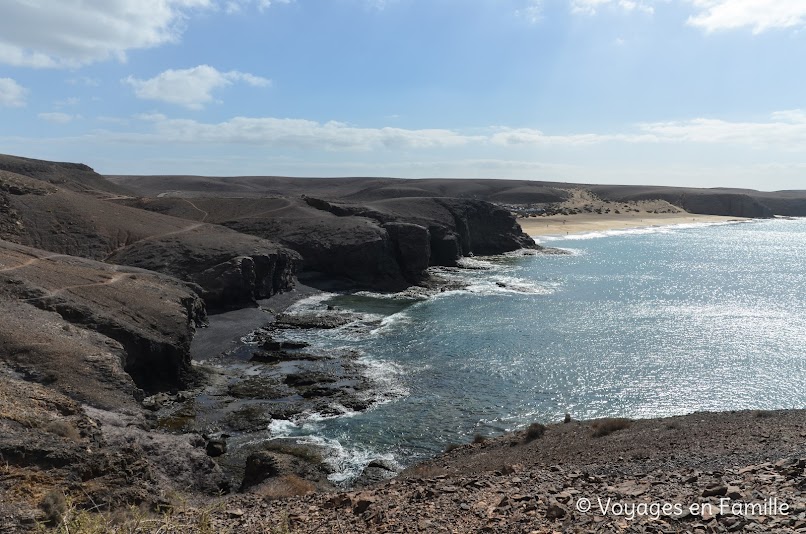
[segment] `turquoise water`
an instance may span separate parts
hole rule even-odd
[[[626,231],[544,240],[544,244],[569,250],[570,254],[486,258],[468,262],[479,269],[442,273],[470,284],[468,290],[447,292],[422,300],[376,295],[342,296],[306,303],[313,309],[328,304],[368,314],[369,326],[312,334],[323,347],[349,346],[360,350],[387,401],[366,412],[327,420],[314,416],[293,424],[274,423],[276,435],[304,435],[308,441],[330,444],[334,453],[332,460],[343,478],[354,475],[372,458],[385,457],[405,466],[443,450],[447,444],[467,442],[477,433],[491,435],[513,430],[535,421],[559,421],[567,411],[579,419],[606,416],[649,417],[682,414],[703,410],[768,409],[806,407],[806,220],[777,220],[737,224]]]

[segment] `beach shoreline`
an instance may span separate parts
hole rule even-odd
[[[627,214],[589,214],[558,215],[524,218],[518,218],[518,222],[525,233],[533,237],[546,236],[557,236],[616,230],[620,230],[688,224],[739,222],[749,220],[745,218],[728,216],[702,215],[687,213],[663,213],[655,214],[649,213]]]

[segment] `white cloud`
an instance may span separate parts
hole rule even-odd
[[[564,135],[549,135],[537,129],[522,128],[518,129],[506,128],[499,128],[497,132],[491,135],[489,139],[493,144],[509,146],[522,145],[555,145],[576,146],[596,144],[615,141],[628,142],[654,142],[658,140],[653,134],[605,134],[587,133]]]
[[[164,71],[155,77],[147,80],[141,80],[130,76],[122,81],[133,88],[137,97],[144,99],[157,100],[179,105],[192,109],[201,109],[207,104],[213,101],[213,91],[230,85],[236,82],[242,82],[255,87],[266,87],[271,84],[270,80],[247,73],[237,71],[221,72],[207,64],[188,69],[172,70]]]
[[[334,121],[323,123],[301,119],[257,118],[237,117],[224,122],[212,124],[182,119],[167,119],[160,115],[150,115],[139,118],[152,122],[155,129],[152,134],[117,134],[118,140],[129,142],[157,142],[235,144],[277,146],[299,149],[330,150],[353,150],[366,151],[383,148],[396,149],[423,149],[461,146],[475,140],[483,140],[483,137],[466,136],[453,131],[441,129],[430,129],[412,130],[388,127],[380,128],[361,128]]]
[[[734,122],[716,119],[699,118],[685,121],[680,121],[649,123],[640,125],[641,130],[664,141],[699,143],[716,143],[749,146],[756,149],[775,148],[801,152],[806,146],[806,113],[802,110],[790,110],[772,114],[769,121],[761,122]]]
[[[289,148],[303,150],[348,151],[439,149],[449,149],[471,145],[503,148],[578,149],[606,144],[636,145],[691,144],[718,144],[756,149],[781,150],[793,153],[806,152],[806,110],[789,110],[773,113],[767,121],[751,122],[734,122],[716,119],[697,118],[686,120],[637,124],[616,133],[594,133],[548,134],[538,129],[493,127],[475,131],[471,134],[449,129],[364,128],[334,121],[323,123],[302,119],[284,119],[268,117],[236,117],[220,123],[208,123],[184,119],[172,119],[157,113],[137,115],[135,119],[150,124],[153,129],[150,133],[105,133],[106,138],[125,143],[199,143],[224,145],[229,144]]]
[[[244,7],[254,4],[260,12],[267,10],[273,3],[278,4],[289,4],[294,0],[227,0],[223,6],[224,10],[229,14],[237,13],[243,10]]]
[[[653,0],[571,0],[571,11],[578,14],[595,15],[600,8],[607,7],[615,7],[627,11],[641,11],[650,14],[654,13],[654,9],[652,5]]]
[[[0,106],[7,107],[24,107],[26,104],[26,97],[28,90],[20,85],[14,80],[10,78],[0,78]]]
[[[542,19],[543,5],[543,0],[528,0],[527,4],[523,8],[516,11],[516,15],[525,19],[531,23],[536,23]]]
[[[109,0],[89,2],[85,0],[34,1],[26,0],[5,0],[0,3],[0,63],[18,66],[46,68],[75,67],[113,58],[124,61],[128,50],[153,47],[178,40],[187,13],[190,9],[212,7],[213,0]]]
[[[752,28],[753,33],[757,34],[770,29],[806,26],[806,1],[802,0],[688,0],[699,11],[688,19],[688,24],[701,28],[707,32],[748,27]]]
[[[78,115],[74,115],[61,112],[46,112],[44,113],[39,113],[38,116],[41,120],[57,124],[66,124],[76,119],[82,118]]]

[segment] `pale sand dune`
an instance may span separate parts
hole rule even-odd
[[[532,236],[576,234],[611,230],[699,223],[725,222],[747,220],[736,217],[699,215],[682,212],[680,213],[665,213],[655,214],[649,213],[593,214],[556,215],[543,217],[527,218],[521,218],[517,220],[526,234]]]

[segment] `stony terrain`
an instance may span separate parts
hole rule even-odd
[[[802,411],[700,413],[687,416],[650,420],[606,420],[560,423],[459,447],[429,462],[411,468],[398,477],[362,490],[339,493],[313,493],[313,487],[295,484],[289,469],[265,458],[252,466],[252,476],[262,475],[264,482],[250,487],[248,494],[225,497],[206,507],[185,509],[171,520],[188,532],[200,532],[199,519],[203,516],[215,532],[453,532],[540,532],[696,532],[801,532],[806,530],[806,413]],[[299,496],[281,498],[298,492]]]

